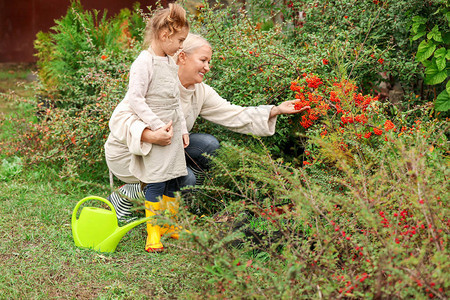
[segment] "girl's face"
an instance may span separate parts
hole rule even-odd
[[[162,33],[162,35],[160,41],[160,48],[161,52],[155,54],[159,55],[167,55],[171,56],[175,54],[178,50],[182,49],[182,47],[183,43],[187,36],[189,32],[189,30],[187,27],[183,27],[180,31],[168,36],[167,35],[168,32]]]
[[[182,85],[187,88],[192,85],[197,83],[201,83],[205,74],[210,71],[210,63],[212,55],[212,48],[208,45],[203,45],[195,50],[191,53],[187,54],[183,52],[180,53],[178,61],[179,69],[178,74]]]

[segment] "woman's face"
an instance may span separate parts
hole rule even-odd
[[[186,88],[192,85],[197,83],[201,83],[205,74],[210,71],[210,63],[212,55],[212,48],[208,45],[203,45],[192,52],[188,54],[181,52],[178,60],[179,70],[178,72],[181,83]]]

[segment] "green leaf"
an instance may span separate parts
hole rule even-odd
[[[440,31],[439,30],[438,25],[435,25],[432,30],[432,31],[429,32],[427,36],[428,39],[433,39],[438,42],[443,42],[442,35]]]
[[[450,79],[448,82],[447,80],[446,89],[447,93],[450,94]]]
[[[440,48],[436,50],[434,54],[434,57],[438,58],[439,57],[446,57],[444,56],[448,53],[447,52],[446,48]]]
[[[446,61],[445,57],[439,57],[437,58],[436,59],[436,65],[438,70],[441,71],[445,69],[446,65]]]
[[[433,65],[432,61],[428,60],[426,60],[422,62],[423,66],[426,68],[428,68]]]
[[[435,64],[437,63],[433,63],[432,65],[428,67],[425,71],[426,76],[425,77],[425,84],[430,85],[434,85],[438,84],[442,82],[447,78],[447,74],[446,70],[439,70],[437,65]]]
[[[446,59],[449,60],[450,60],[450,49],[448,50],[447,51],[447,52],[445,56]]]
[[[427,27],[423,24],[418,23],[414,23],[412,26],[412,32],[415,33],[424,32],[426,28]]]
[[[440,93],[436,99],[434,104],[435,106],[435,110],[438,111],[448,111],[450,108],[450,99],[449,94],[446,89],[444,91]]]
[[[413,42],[414,41],[424,36],[426,33],[427,32],[423,31],[416,34],[416,35],[412,37]]]
[[[427,18],[420,16],[414,16],[412,19],[414,23],[425,24],[427,22]]]
[[[436,65],[438,70],[441,71],[445,69],[446,65],[446,59],[447,51],[445,48],[441,47],[435,51],[434,56],[436,59]]]
[[[416,60],[421,62],[427,59],[432,55],[436,48],[436,45],[430,40],[428,41],[424,40],[419,44],[417,53],[416,54]]]

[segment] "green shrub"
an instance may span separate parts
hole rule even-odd
[[[311,73],[290,84],[298,100],[297,107],[307,105],[311,107],[298,121],[307,138],[304,155],[297,157],[291,165],[272,158],[269,151],[255,151],[223,143],[217,157],[213,157],[214,167],[206,184],[199,188],[205,204],[202,211],[215,217],[199,219],[204,231],[194,232],[193,243],[210,278],[201,296],[214,296],[220,293],[231,296],[237,294],[247,297],[292,298],[332,298],[345,297],[368,298],[407,298],[444,297],[447,289],[446,277],[449,271],[448,256],[448,197],[447,138],[448,126],[446,122],[431,118],[429,109],[423,108],[417,112],[420,118],[411,124],[407,113],[398,112],[392,115],[389,104],[380,102],[377,98],[359,93],[354,84],[345,80],[340,82],[323,80]]]
[[[133,13],[126,9],[115,16],[107,18],[106,11],[101,16],[98,11],[84,11],[79,1],[72,3],[65,16],[58,20],[48,33],[39,32],[35,43],[38,59],[39,77],[40,81],[36,90],[36,100],[30,101],[37,109],[38,120],[15,120],[21,134],[13,136],[5,147],[5,151],[26,157],[27,162],[46,162],[50,164],[58,163],[64,167],[63,174],[73,175],[97,168],[99,174],[107,173],[104,161],[103,145],[109,133],[108,122],[112,111],[125,95],[128,81],[128,73],[132,62],[139,53],[144,22],[137,5]],[[16,101],[29,101],[21,98]]]
[[[448,111],[450,108],[450,81],[448,80],[450,72],[450,66],[448,62],[450,59],[450,30],[449,32],[450,17],[449,4],[444,4],[431,16],[442,16],[441,22],[436,22],[436,17],[424,16],[415,16],[411,27],[412,41],[423,39],[418,47],[416,55],[416,60],[422,63],[425,68],[425,74],[424,83],[430,85],[438,85],[437,96],[434,103],[436,111]]]
[[[443,14],[431,14],[444,5],[441,1],[416,1],[290,1],[286,4],[270,1],[246,1],[245,7],[239,3],[213,10],[206,2],[193,24],[192,29],[204,35],[213,45],[213,68],[207,80],[223,97],[236,104],[245,105],[277,104],[294,96],[288,88],[290,82],[305,73],[314,73],[325,79],[351,79],[361,88],[361,92],[374,95],[379,94],[384,103],[387,96],[400,111],[408,111],[431,100],[434,96],[434,91],[423,86],[422,67],[414,58],[419,42],[410,40],[410,29],[413,23],[413,17],[420,15],[429,15],[429,24],[442,22]],[[268,146],[273,154],[288,160],[302,153],[302,142],[290,125],[291,118],[280,117],[275,136],[266,139]],[[229,140],[230,133],[204,122],[198,122],[197,130],[211,132],[223,140]],[[237,142],[251,143],[252,139],[231,134],[232,139]],[[395,87],[398,96],[388,92]]]
[[[137,52],[132,50],[141,40],[141,30],[145,25],[142,19],[136,12],[132,13],[127,9],[123,9],[118,15],[108,18],[105,10],[101,16],[98,10],[84,11],[79,1],[73,1],[65,16],[55,21],[56,25],[48,33],[38,32],[35,44],[38,59],[39,77],[43,85],[43,93],[58,98],[58,106],[66,108],[75,107],[79,109],[84,105],[93,103],[92,97],[97,96],[101,90],[101,84],[97,84],[96,79],[90,76],[104,74],[95,74],[96,71],[103,71],[113,78],[120,78],[133,59],[133,55]],[[121,63],[125,65],[120,68]],[[140,7],[136,6],[135,11]]]
[[[268,153],[258,155],[245,149],[225,144],[220,151],[220,155],[214,159],[217,170],[215,177],[201,190],[211,196],[210,203],[221,202],[222,212],[214,217],[203,217],[197,221],[202,230],[194,231],[191,241],[185,248],[198,252],[197,263],[203,265],[210,279],[200,287],[199,295],[203,297],[231,297],[238,295],[243,298],[280,298],[299,299],[353,297],[358,298],[445,298],[448,288],[447,277],[450,271],[448,245],[448,167],[442,152],[448,151],[448,143],[429,140],[429,136],[436,133],[441,137],[446,129],[443,123],[437,126],[422,126],[402,135],[377,151],[365,152],[365,157],[347,153],[353,160],[351,165],[347,156],[336,155],[334,163],[339,173],[322,174],[328,181],[318,180],[304,168],[290,168],[271,159]],[[334,142],[324,139],[312,141],[319,149],[334,149]],[[241,168],[235,171],[227,162],[230,157],[234,158],[232,163],[239,161]],[[327,185],[338,185],[344,189],[330,189]],[[282,201],[290,201],[291,206],[283,205]],[[229,197],[240,199],[227,203]],[[219,177],[229,177],[225,181]]]

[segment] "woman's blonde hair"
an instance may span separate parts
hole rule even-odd
[[[155,11],[151,18],[147,22],[145,30],[144,39],[144,43],[143,41],[144,48],[148,47],[151,43],[151,41],[157,38],[162,29],[167,29],[169,32],[169,36],[170,36],[182,30],[184,27],[189,28],[189,24],[187,20],[186,13],[185,9],[179,5],[175,3],[170,3],[168,8],[161,8]]]
[[[212,48],[210,44],[206,39],[201,36],[197,34],[191,33],[189,33],[183,43],[183,47],[174,57],[175,62],[178,62],[178,56],[180,52],[183,52],[187,54],[191,54],[199,48],[205,45],[210,46],[208,47]]]

